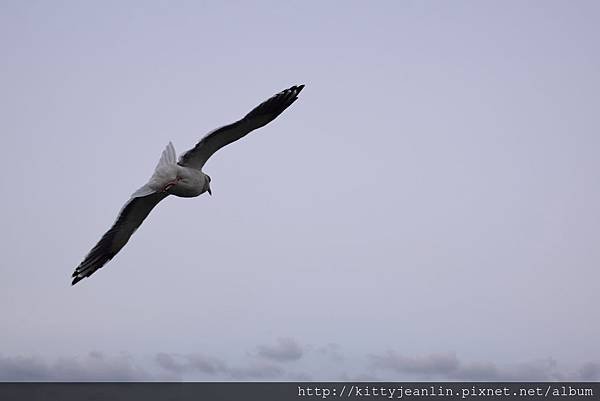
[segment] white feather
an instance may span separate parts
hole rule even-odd
[[[172,142],[169,142],[163,151],[153,174],[148,183],[147,183],[137,190],[131,195],[131,198],[144,197],[160,191],[160,189],[164,187],[165,184],[174,179],[177,175],[177,167],[176,152]]]
[[[176,158],[176,154],[175,149],[172,143],[170,141],[164,150],[161,155],[161,157],[155,169],[156,170],[157,170],[162,167],[171,164],[175,164],[177,163]]]

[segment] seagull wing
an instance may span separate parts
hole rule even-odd
[[[299,93],[304,88],[304,84],[297,86],[293,86],[275,95],[255,108],[242,119],[232,124],[224,126],[213,131],[202,138],[194,147],[183,154],[180,158],[178,164],[183,166],[201,169],[208,159],[217,151],[221,148],[243,137],[252,131],[265,125],[272,121],[278,116],[296,100]]]
[[[159,192],[144,196],[136,197],[132,197],[121,210],[116,221],[113,225],[104,235],[75,270],[72,276],[73,278],[72,285],[89,276],[102,267],[117,254],[128,241],[131,236],[139,227],[150,212],[161,200],[165,198],[169,194],[163,192]]]

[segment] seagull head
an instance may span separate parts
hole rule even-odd
[[[210,186],[211,179],[209,175],[205,174],[206,180],[205,178],[204,191],[208,192],[212,197],[212,192]]]

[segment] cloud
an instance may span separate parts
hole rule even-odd
[[[226,361],[218,357],[196,353],[190,354],[158,353],[151,359],[140,360],[127,354],[108,356],[99,352],[91,352],[83,357],[60,358],[50,363],[38,357],[0,356],[0,381],[129,381],[152,380],[274,380],[282,379],[295,380],[319,380],[336,377],[346,380],[413,380],[418,379],[457,380],[535,381],[544,380],[600,380],[600,363],[589,362],[569,370],[560,367],[557,361],[552,358],[544,358],[511,365],[501,365],[491,362],[462,362],[454,353],[441,353],[416,356],[409,356],[392,351],[355,358],[345,357],[342,363],[329,364],[333,354],[336,361],[340,360],[339,345],[314,346],[309,356],[297,364],[289,365],[288,361],[299,359],[305,353],[291,352],[296,348],[302,350],[311,347],[301,347],[295,342],[280,341],[276,346],[268,347],[263,346],[262,353],[245,355],[234,361]]]
[[[563,373],[559,371],[557,361],[552,358],[545,358],[515,365],[508,370],[500,371],[500,378],[510,380],[560,380],[565,378]]]
[[[224,361],[217,358],[197,354],[183,355],[162,353],[158,353],[155,358],[156,361],[161,368],[176,374],[182,374],[188,372],[199,372],[210,375],[216,375],[225,372],[228,370]]]
[[[236,364],[230,364],[218,358],[197,354],[176,354],[160,353],[155,356],[155,360],[161,368],[173,374],[187,378],[196,377],[200,374],[219,378],[239,380],[249,380],[258,379],[262,380],[277,379],[284,377],[309,377],[302,373],[288,373],[277,363],[286,363],[299,360],[305,353],[304,348],[292,338],[279,338],[275,344],[269,345],[258,345],[255,352],[246,353],[246,360]]]
[[[155,358],[158,365],[165,370],[177,374],[181,374],[188,370],[188,364],[177,361],[174,356],[166,353],[158,353]]]
[[[324,346],[318,347],[316,349],[317,352],[327,357],[334,362],[341,362],[345,360],[344,356],[341,352],[341,345],[334,343],[329,343]]]
[[[449,373],[448,378],[464,380],[470,380],[474,381],[481,380],[491,380],[495,379],[499,380],[501,375],[497,367],[494,363],[486,362],[481,362],[483,363],[460,364],[460,367],[454,371]]]
[[[198,354],[191,354],[187,355],[160,353],[156,355],[155,360],[162,369],[180,376],[193,376],[199,373],[206,376],[229,378],[237,380],[262,379],[270,379],[280,377],[284,374],[284,370],[278,366],[267,363],[254,361],[247,365],[242,365],[230,366],[221,359]]]
[[[291,338],[279,338],[276,344],[271,346],[263,345],[258,346],[258,354],[260,357],[278,362],[286,362],[299,360],[303,354],[303,349],[296,341]]]
[[[130,356],[125,354],[106,358],[102,353],[92,352],[83,358],[61,358],[50,365],[38,357],[0,357],[0,381],[125,381],[142,380],[151,378],[146,371],[135,364]]]
[[[284,374],[284,370],[280,367],[276,365],[270,364],[262,364],[253,364],[249,366],[235,367],[228,370],[230,377],[237,380],[252,379],[269,379],[280,378]]]
[[[389,351],[383,355],[371,355],[372,365],[376,369],[386,369],[395,371],[401,373],[430,376],[447,375],[458,369],[459,362],[456,356],[452,354],[435,354],[419,357],[408,357],[398,354],[393,351]]]
[[[579,379],[584,380],[596,380],[600,379],[600,363],[596,363],[588,362],[581,367],[578,372]]]
[[[524,380],[532,381],[541,380],[561,380],[565,379],[565,374],[559,370],[557,362],[551,358],[546,358],[500,367],[491,362],[479,363],[461,364],[459,368],[448,376],[449,379],[474,380],[503,380],[507,381]]]
[[[51,380],[54,372],[41,361],[36,358],[28,357],[21,357],[9,358],[0,356],[0,380],[5,381],[29,381],[38,380],[42,381]]]
[[[190,372],[197,372],[209,375],[216,375],[228,372],[227,364],[220,359],[199,354],[191,354],[187,355],[171,354],[161,352],[157,354],[155,359],[160,367],[172,373],[179,374],[179,375]]]
[[[389,350],[388,352],[382,355],[370,355],[371,365],[372,370],[385,371],[399,374],[396,379],[418,378],[425,379],[472,380],[561,380],[589,375],[593,377],[595,373],[593,363],[581,369],[579,375],[569,375],[559,370],[557,362],[551,358],[542,359],[500,367],[491,362],[464,363],[453,354],[434,354],[416,357],[408,357]]]

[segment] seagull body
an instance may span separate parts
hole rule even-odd
[[[132,197],[137,197],[144,196],[159,192],[163,192],[180,197],[195,197],[207,191],[210,193],[210,177],[198,169],[177,164],[176,153],[173,145],[170,141],[160,159],[150,180],[142,187],[132,194]]]
[[[298,85],[278,93],[255,108],[242,119],[232,124],[217,129],[204,136],[194,147],[183,154],[177,159],[175,149],[171,141],[166,147],[149,181],[132,194],[128,202],[124,205],[112,227],[108,230],[75,270],[73,274],[73,285],[92,274],[102,267],[120,251],[155,206],[162,200],[170,195],[189,198],[198,196],[206,192],[212,194],[210,186],[211,178],[201,170],[207,160],[219,149],[245,136],[250,132],[267,124],[278,116],[296,100],[304,85]]]

